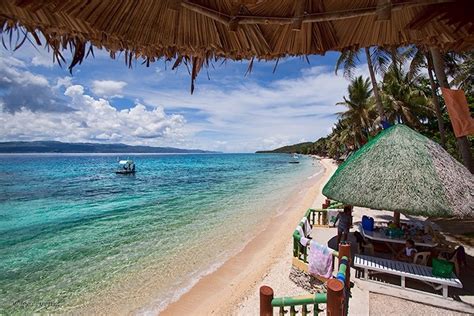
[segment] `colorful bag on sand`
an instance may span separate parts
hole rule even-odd
[[[454,265],[452,262],[446,260],[434,258],[432,260],[432,273],[434,276],[443,277],[447,278],[452,276]]]

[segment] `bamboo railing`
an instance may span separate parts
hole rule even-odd
[[[302,316],[311,315],[309,314],[318,315],[322,310],[319,305],[326,304],[326,314],[333,316],[342,316],[347,315],[348,303],[348,296],[345,294],[348,293],[350,264],[349,257],[343,256],[339,261],[339,269],[336,278],[329,279],[327,283],[327,293],[317,293],[313,295],[309,295],[290,297],[274,297],[273,289],[267,286],[260,287],[260,316],[272,316],[274,308],[278,308],[278,312],[280,316],[284,316],[288,311],[290,316],[297,316],[300,312]]]
[[[304,215],[308,220],[310,224],[314,227],[329,227],[328,210],[338,210],[342,208],[342,203],[326,200],[326,202],[322,205],[323,209],[313,209],[311,208],[306,211]],[[293,234],[293,257],[300,261],[304,263],[308,263],[307,259],[307,255],[308,251],[307,247],[303,247],[299,242],[302,236],[301,237],[299,233],[296,229]],[[303,227],[302,221],[297,225]]]
[[[303,316],[312,314],[317,316],[321,311],[319,304],[326,304],[327,315],[336,316],[342,316],[347,315],[348,305],[348,296],[350,285],[350,244],[346,243],[339,244],[339,251],[333,251],[333,256],[338,257],[339,266],[337,274],[335,278],[322,280],[327,284],[327,293],[317,293],[313,295],[307,295],[291,297],[274,297],[273,289],[267,286],[260,287],[260,315],[268,316],[273,315],[273,309],[278,307],[278,312],[280,316],[284,316],[288,311],[290,316],[296,316],[299,312]],[[326,200],[321,209],[308,209],[304,215],[312,226],[328,226],[328,222],[327,213],[328,209],[339,209],[342,205],[337,202]],[[308,273],[308,249],[310,242],[306,246],[302,246],[300,242],[301,236],[297,228],[293,234],[293,265],[302,270]],[[298,225],[303,228],[304,224],[302,220]]]

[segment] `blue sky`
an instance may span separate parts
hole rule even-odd
[[[1,141],[20,140],[53,140],[75,142],[102,142],[197,148],[230,152],[252,152],[256,150],[269,149],[304,141],[313,141],[328,134],[337,119],[336,113],[344,108],[335,105],[345,95],[348,82],[341,74],[335,76],[333,68],[339,53],[329,53],[324,56],[310,56],[309,63],[303,58],[288,58],[280,61],[274,74],[275,62],[255,62],[252,72],[245,76],[249,61],[237,62],[227,61],[202,70],[197,79],[194,94],[190,95],[190,77],[184,65],[175,70],[171,70],[171,64],[159,61],[146,68],[139,60],[131,70],[126,67],[122,55],[112,61],[107,52],[95,50],[95,58],[90,56],[82,64],[75,67],[71,76],[66,66],[60,67],[52,62],[52,55],[43,48],[35,49],[28,43],[14,53],[1,48],[0,55],[0,135]],[[357,73],[367,75],[366,66],[361,64]]]

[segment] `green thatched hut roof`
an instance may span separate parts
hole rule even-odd
[[[453,216],[464,217],[474,215],[474,177],[467,169],[444,150],[441,146],[404,125],[399,124],[392,127],[382,132],[351,156],[338,169],[323,189],[323,194],[330,198],[352,205],[386,210],[399,211],[408,214],[438,216]]]

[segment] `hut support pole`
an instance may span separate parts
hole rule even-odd
[[[344,242],[339,244],[338,255],[339,266],[341,265],[341,261],[343,257],[347,257],[348,258],[348,262],[346,272],[345,283],[346,281],[346,288],[349,289],[350,287],[350,278],[351,256],[351,244],[347,242]]]
[[[339,280],[335,279],[330,279],[327,283],[327,316],[344,316],[344,287],[343,283]]]
[[[440,87],[446,88],[450,88],[445,72],[445,67],[443,58],[438,48],[434,47],[431,47],[430,50],[433,60],[433,64],[436,76],[438,80]],[[457,142],[459,151],[463,160],[464,164],[471,173],[474,173],[474,168],[470,146],[469,141],[466,136],[461,137],[457,137]]]
[[[274,297],[274,293],[272,288],[264,285],[260,287],[260,316],[272,316],[273,314],[273,308],[271,303]]]
[[[394,224],[398,227],[400,227],[400,212],[395,211],[394,214]]]

